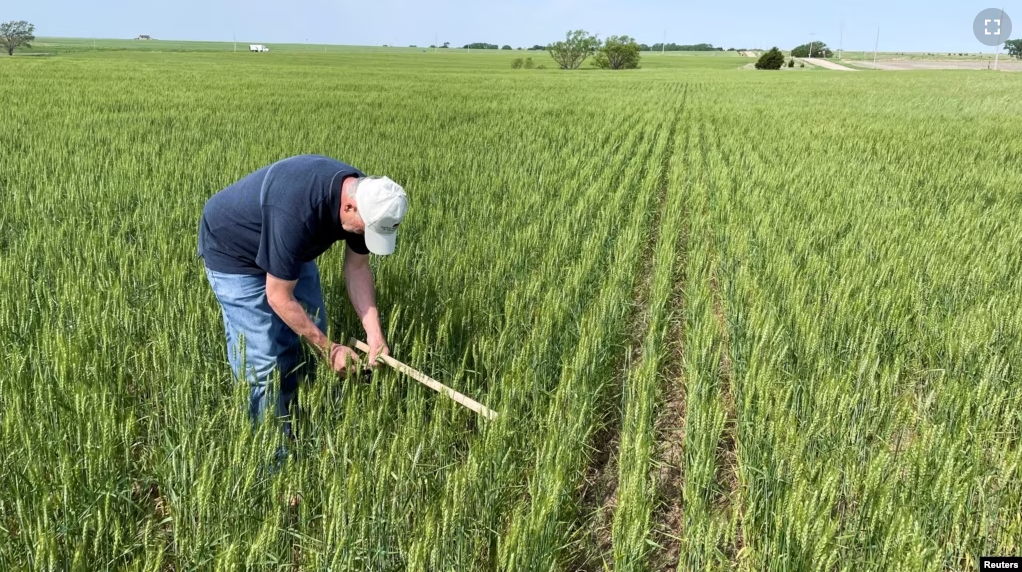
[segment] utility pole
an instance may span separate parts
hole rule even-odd
[[[877,55],[879,38],[880,32],[880,28],[878,24],[874,55],[874,68],[876,67]]]
[[[998,68],[999,59],[999,55],[1001,43],[997,43],[997,50],[995,56],[994,70],[996,71]],[[999,23],[998,32],[1000,32],[1000,25],[1002,25],[1004,20],[1004,10],[1002,5],[1001,16],[1001,23]]]
[[[840,22],[840,30],[839,51],[839,61],[843,59],[843,16]]]
[[[815,32],[811,32],[810,34],[811,36],[811,40],[809,50],[809,59],[812,59],[813,48]]]

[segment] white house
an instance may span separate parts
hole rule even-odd
[[[264,45],[258,44],[250,44],[250,52],[268,52],[270,51],[268,47]]]

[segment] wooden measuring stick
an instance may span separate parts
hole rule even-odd
[[[496,419],[497,413],[472,399],[448,387],[417,370],[387,355],[381,355],[377,357],[390,367],[409,376],[439,393],[446,395],[463,406],[478,413],[491,420]],[[369,345],[353,338],[349,341],[349,345],[367,354],[370,350]]]

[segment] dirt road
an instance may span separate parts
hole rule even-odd
[[[802,61],[808,64],[833,70],[844,71],[859,71],[854,69],[822,59],[816,58],[798,58]]]

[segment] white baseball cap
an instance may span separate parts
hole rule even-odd
[[[355,194],[355,200],[358,211],[365,225],[365,243],[370,252],[379,255],[389,255],[395,251],[397,229],[404,217],[407,209],[407,197],[402,187],[388,177],[368,177],[359,179]]]

